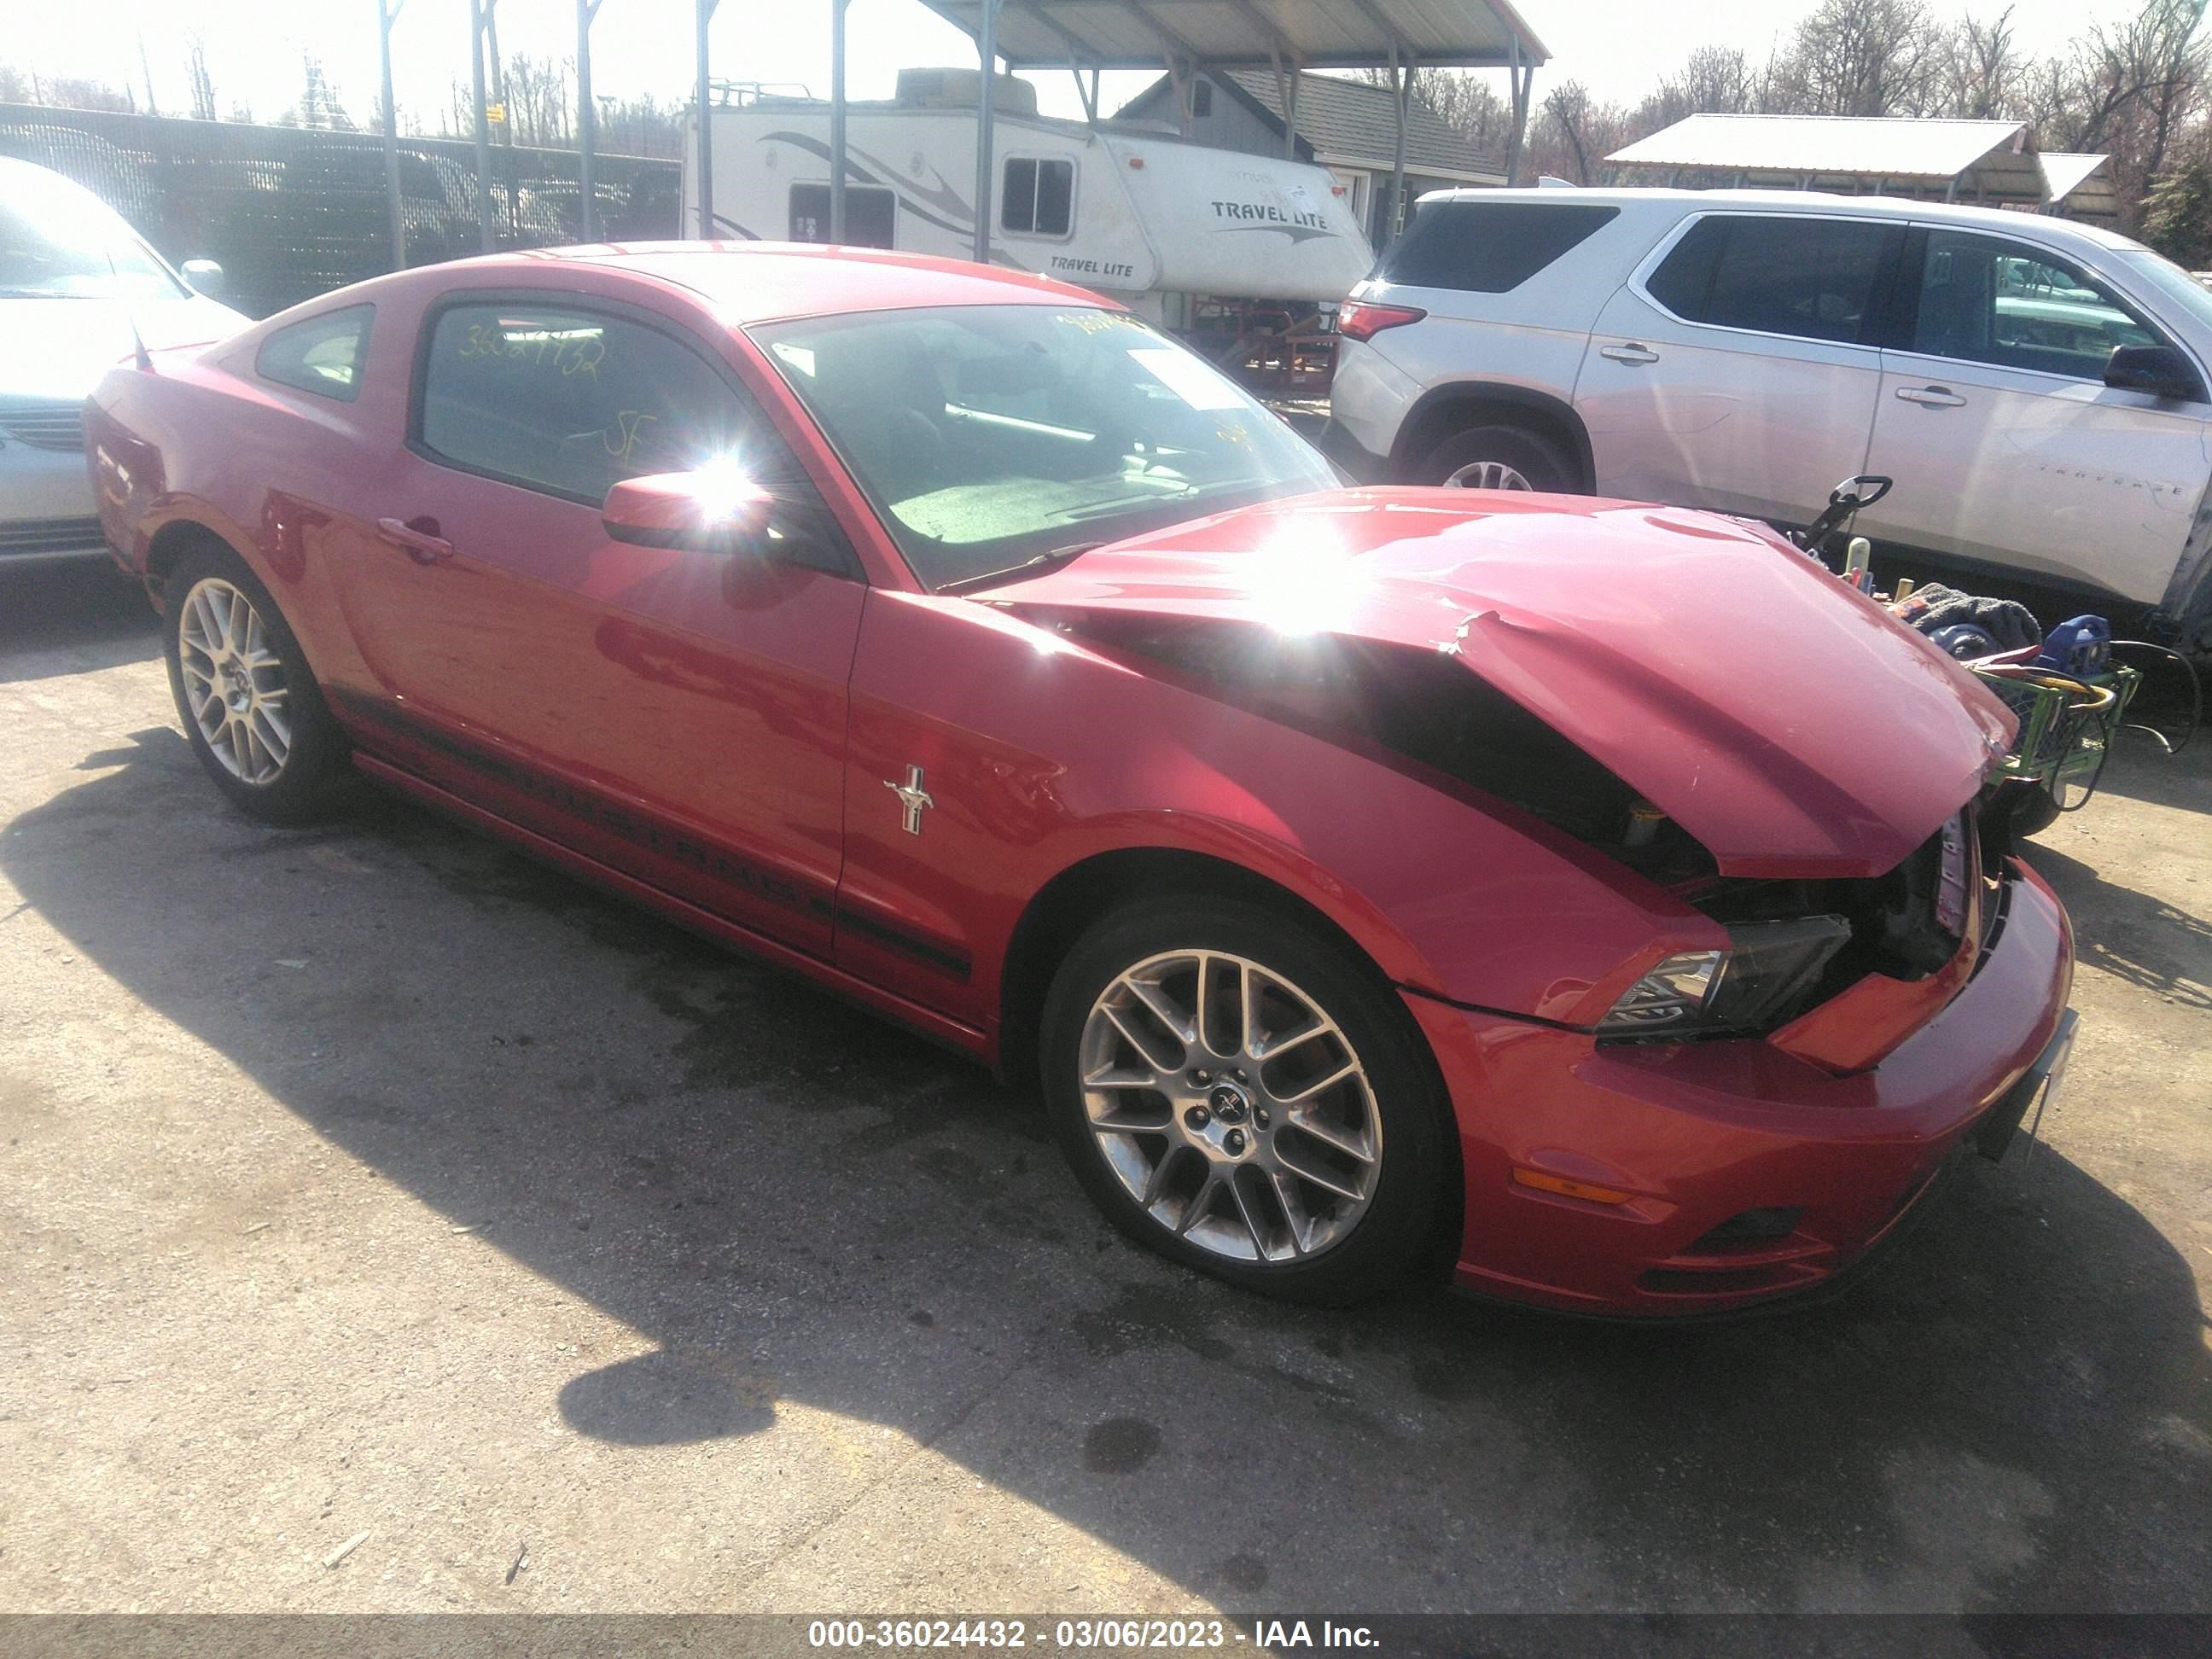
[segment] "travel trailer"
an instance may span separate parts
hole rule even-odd
[[[1222,364],[1285,387],[1324,380],[1334,352],[1329,322],[1337,301],[1368,273],[1374,254],[1331,173],[1313,165],[1194,145],[1163,128],[1065,121],[1037,115],[1030,83],[1003,76],[994,84],[992,262],[1062,278],[1105,294],[1153,321],[1183,332]],[[848,105],[846,243],[963,258],[973,257],[977,74],[975,70],[903,70],[895,100]],[[720,236],[818,242],[830,240],[830,105],[811,99],[756,96],[712,106],[714,221]],[[696,143],[686,144],[684,234],[697,235]]]

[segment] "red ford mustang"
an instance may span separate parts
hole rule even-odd
[[[1893,1229],[1963,1138],[1997,1146],[2065,1051],[2072,946],[2062,908],[1975,811],[2010,720],[1960,668],[1764,529],[1692,512],[1564,498],[1423,489],[1344,491],[1316,454],[1195,356],[1091,295],[1045,280],[872,252],[684,245],[514,255],[396,274],[292,309],[229,340],[113,370],[88,409],[88,446],[109,538],[161,606],[183,727],[217,786],[249,813],[295,822],[349,766],[1041,1085],[1075,1172],[1114,1221],[1156,1249],[1257,1291],[1328,1302],[1376,1292],[1453,1243],[1464,1285],[1561,1309],[1647,1314],[1718,1310],[1821,1284]]]

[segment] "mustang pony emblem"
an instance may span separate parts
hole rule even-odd
[[[888,779],[883,781],[885,787],[898,795],[903,808],[903,829],[910,835],[919,836],[921,832],[921,815],[924,810],[935,805],[933,797],[925,791],[923,768],[910,764],[906,769],[906,778],[903,783]]]

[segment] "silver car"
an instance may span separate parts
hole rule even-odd
[[[1948,567],[2057,596],[2053,604],[2105,610],[2212,655],[2212,295],[2155,252],[2111,232],[2045,216],[1900,199],[1783,192],[1549,189],[1434,193],[1339,315],[1344,337],[1326,446],[1350,471],[1403,482],[1595,493],[1804,523],[1821,507],[1834,480],[1864,471],[1893,476],[1896,487],[1855,526],[1916,576]]]
[[[247,319],[195,289],[95,195],[54,172],[16,160],[0,157],[0,334],[11,346],[0,358],[0,568],[32,562],[102,556],[106,553],[83,451],[82,409],[84,398],[106,370],[137,350],[214,341],[246,325]],[[221,272],[209,262],[194,261],[186,268],[198,281],[213,287]]]

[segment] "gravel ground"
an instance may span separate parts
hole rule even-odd
[[[1288,1310],[1243,1297],[1135,1252],[1092,1218],[1023,1093],[792,980],[731,957],[471,834],[379,796],[328,828],[278,833],[223,809],[177,730],[143,603],[98,568],[0,576],[0,1611],[769,1611],[1583,1610],[2212,1611],[2212,1385],[2203,1285],[2212,1271],[2212,743],[2172,764],[2131,748],[2091,809],[2049,832],[2039,856],[2080,930],[2081,1042],[2034,1162],[1968,1167],[1885,1272],[1834,1304],[1724,1328],[1624,1330],[1504,1310],[1438,1293],[1351,1315]]]

